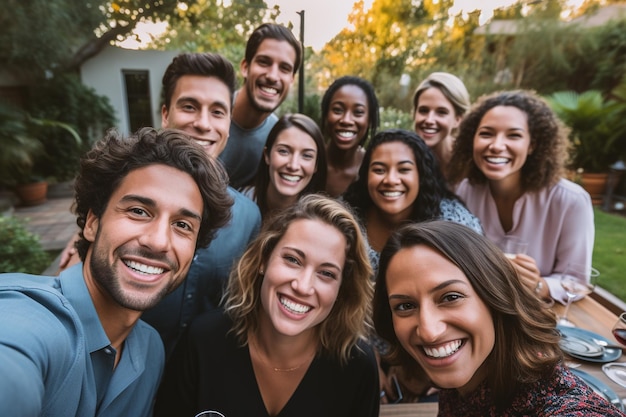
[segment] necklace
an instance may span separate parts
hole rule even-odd
[[[283,368],[275,367],[265,360],[261,354],[260,350],[255,340],[254,343],[251,337],[249,340],[252,347],[253,346],[259,359],[266,365],[272,368],[274,372],[292,372],[297,370],[307,363],[312,360],[315,355],[315,352],[309,357],[299,364],[295,366],[287,368]]]

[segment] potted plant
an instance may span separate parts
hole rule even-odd
[[[0,150],[0,185],[14,190],[24,205],[32,205],[44,202],[47,190],[47,183],[38,171],[38,158],[43,155],[44,149],[43,141],[45,137],[47,129],[56,128],[64,129],[75,143],[80,147],[81,140],[76,131],[70,126],[64,123],[50,120],[33,118],[18,109],[5,105],[0,105]]]
[[[600,91],[594,90],[589,90],[582,93],[571,91],[556,92],[547,98],[548,103],[559,117],[570,129],[571,150],[570,155],[570,168],[590,194],[595,205],[601,204],[605,192],[610,165],[620,158],[621,149],[620,136],[615,128],[622,104],[610,99],[605,99]]]

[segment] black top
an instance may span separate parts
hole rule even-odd
[[[154,416],[194,417],[200,411],[211,410],[219,411],[227,417],[260,417],[269,416],[262,399],[256,380],[248,348],[240,346],[233,334],[228,332],[232,325],[230,318],[220,311],[212,311],[199,316],[190,327],[189,332],[176,349],[172,359],[168,362],[158,395]],[[359,349],[355,348],[348,363],[342,367],[336,359],[319,355],[314,359],[299,385],[285,406],[277,416],[284,417],[322,417],[358,417],[379,416],[379,383],[377,367],[373,351],[364,343],[360,343]]]

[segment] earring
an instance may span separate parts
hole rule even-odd
[[[264,273],[263,269],[259,269],[259,275],[263,276],[264,274]]]

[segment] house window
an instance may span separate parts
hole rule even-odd
[[[149,71],[129,70],[123,70],[126,92],[126,96],[128,112],[128,119],[130,131],[134,132],[142,127],[150,127],[154,126],[152,118],[149,75]]]

